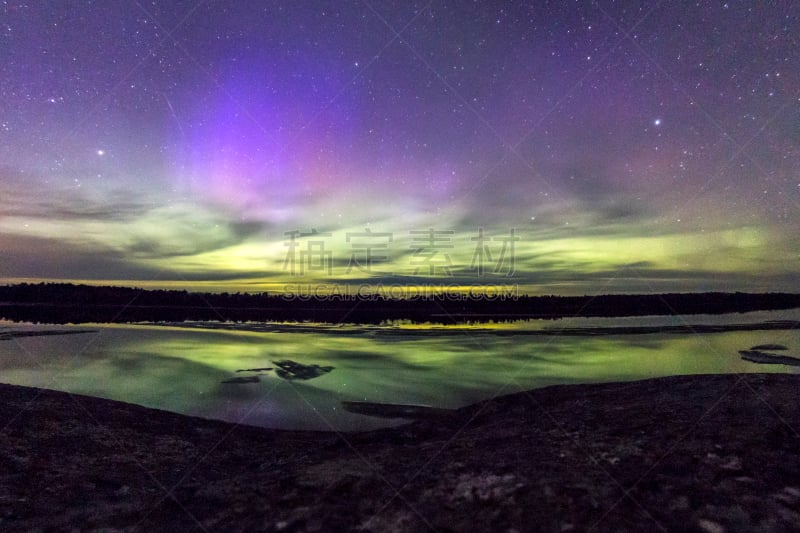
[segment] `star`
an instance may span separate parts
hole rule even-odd
[[[654,125],[656,126],[660,126],[662,122],[662,119],[660,118],[656,118],[653,122]]]
[[[98,149],[96,152],[97,155],[99,156],[103,156],[105,153],[105,151],[101,149]]]

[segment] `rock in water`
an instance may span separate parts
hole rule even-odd
[[[762,344],[751,347],[750,350],[787,350],[787,347],[779,344]]]
[[[800,366],[800,358],[780,355],[773,355],[763,352],[755,350],[741,350],[740,352],[742,359],[756,363],[763,364],[780,364],[792,366]]]
[[[278,368],[275,373],[280,377],[287,380],[293,380],[297,379],[306,380],[312,379],[320,376],[333,370],[333,366],[306,365],[290,360],[272,361]]]

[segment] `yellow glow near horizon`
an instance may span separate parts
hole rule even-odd
[[[468,294],[476,291],[483,295],[512,295],[545,293],[588,294],[587,280],[612,275],[618,277],[632,276],[638,279],[690,279],[698,273],[741,275],[784,274],[795,263],[790,246],[781,246],[781,239],[764,228],[752,226],[703,232],[669,233],[646,236],[624,233],[559,235],[543,239],[531,233],[520,232],[520,241],[516,243],[514,276],[493,275],[489,264],[483,277],[469,270],[474,251],[473,232],[454,232],[453,242],[459,244],[449,251],[453,275],[448,277],[439,269],[436,276],[414,275],[409,239],[397,239],[389,261],[381,263],[371,272],[354,269],[347,273],[347,260],[354,251],[332,237],[327,244],[334,260],[330,273],[310,270],[292,275],[285,262],[288,248],[285,241],[252,237],[238,244],[192,253],[177,253],[169,257],[130,257],[129,262],[158,273],[154,279],[112,280],[71,279],[67,281],[101,285],[115,285],[216,292],[263,292],[323,295],[341,293],[366,295],[379,294],[392,297],[422,296],[434,293]],[[4,278],[5,283],[36,281],[28,278]]]
[[[516,273],[535,272],[545,263],[551,268],[580,273],[590,273],[639,264],[642,269],[707,270],[722,272],[747,272],[753,270],[755,261],[760,270],[780,271],[786,268],[788,258],[771,246],[772,239],[766,231],[754,226],[739,229],[711,231],[706,233],[674,233],[650,236],[589,235],[518,242],[515,251]],[[354,252],[333,242],[326,250],[341,262],[332,266],[332,274],[307,269],[302,275],[292,275],[284,263],[288,249],[283,242],[248,242],[233,246],[176,258],[146,260],[146,265],[192,273],[213,272],[242,273],[265,272],[274,282],[346,282],[351,279],[378,278],[382,272],[413,277],[413,266],[406,242],[398,244],[398,251],[389,262],[382,263],[372,273],[354,269],[347,273],[346,259]],[[451,269],[457,276],[446,276],[440,266],[436,272],[441,283],[450,287],[449,279],[468,290],[468,284],[460,282],[471,262],[474,244],[469,244],[469,234],[461,233],[456,236],[468,244],[449,252]],[[514,280],[495,276],[474,280],[481,285],[503,286]],[[766,260],[770,253],[774,260]]]

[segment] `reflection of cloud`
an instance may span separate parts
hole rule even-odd
[[[261,379],[257,376],[251,376],[235,377],[223,380],[219,383],[226,384],[244,384],[259,383]]]
[[[349,368],[370,367],[377,367],[419,371],[423,371],[431,369],[428,365],[404,361],[398,358],[394,358],[386,357],[385,353],[336,349],[328,348],[326,351],[326,355],[329,359],[345,361]],[[382,335],[380,340],[395,342],[409,342],[409,334],[392,336]],[[362,334],[355,337],[361,338]],[[458,349],[457,345],[454,349]]]

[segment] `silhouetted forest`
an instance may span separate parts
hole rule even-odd
[[[197,293],[175,290],[146,290],[124,287],[79,285],[55,283],[0,285],[0,317],[8,320],[42,323],[201,321],[302,321],[375,324],[395,320],[441,323],[463,323],[485,321],[510,321],[528,318],[559,318],[567,316],[604,317],[686,314],[711,314],[800,308],[800,294],[774,293],[679,293],[644,295],[561,296],[525,296],[490,299],[480,298],[458,300],[442,296],[407,299],[395,299],[379,297],[339,297],[293,299],[278,294],[222,293]]]

